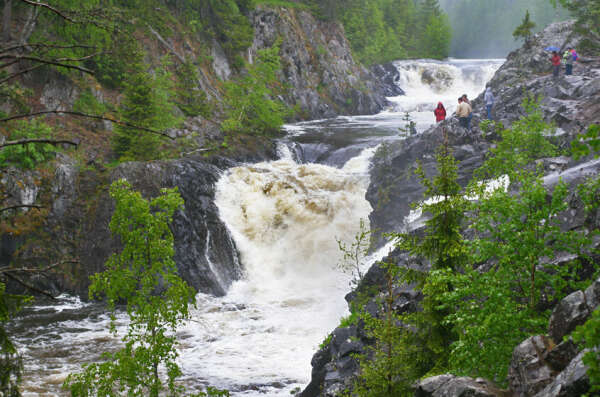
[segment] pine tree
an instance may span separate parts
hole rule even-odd
[[[133,125],[161,131],[173,127],[179,123],[180,119],[174,115],[172,99],[174,93],[170,76],[164,69],[159,68],[152,74],[144,70],[144,65],[136,65],[136,70],[129,78],[125,84],[124,98],[120,105],[119,111],[121,115],[121,119]],[[115,134],[113,138],[113,148],[120,160],[152,160],[159,157],[159,147],[161,140],[160,135],[128,126],[118,125],[115,129]]]
[[[525,41],[525,43],[528,43],[530,38],[532,34],[532,30],[536,25],[530,18],[529,10],[527,10],[525,15],[521,23],[515,30],[513,33],[513,37],[516,39],[523,38]]]

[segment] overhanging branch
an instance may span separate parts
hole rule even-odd
[[[29,0],[18,0],[29,5],[39,7],[45,8],[49,10],[57,15],[70,22],[75,22],[73,19],[59,10],[45,3],[41,3]]]
[[[13,206],[0,208],[0,213],[11,210],[23,208],[30,208],[39,209],[43,208],[43,207],[35,205],[15,205]]]
[[[60,115],[63,114],[99,120],[105,121],[109,121],[120,125],[144,131],[163,136],[172,140],[175,140],[175,138],[163,132],[159,131],[136,125],[131,123],[102,116],[96,115],[87,114],[79,112],[71,111],[50,110],[48,111],[43,111],[31,113],[12,116],[6,118],[0,119],[0,123],[23,118],[34,117],[47,114],[56,114]]]

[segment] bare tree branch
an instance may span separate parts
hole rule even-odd
[[[10,210],[22,208],[32,208],[39,209],[43,208],[43,207],[35,205],[17,205],[13,206],[1,208],[0,209],[0,213]]]
[[[46,3],[39,3],[34,1],[28,0],[18,0],[22,2],[33,6],[45,8],[56,14],[66,20],[74,23],[75,21],[67,15],[66,15],[62,12]]]
[[[21,71],[13,73],[13,74],[8,76],[3,79],[0,80],[0,85],[20,75],[28,73],[45,65],[40,63],[29,68],[21,70]]]
[[[11,58],[19,60],[29,60],[35,62],[57,66],[62,67],[69,69],[73,69],[77,70],[93,75],[94,73],[89,69],[80,66],[67,64],[61,62],[75,62],[84,60],[92,57],[99,54],[97,53],[84,57],[75,59],[76,58],[63,58],[55,60],[50,60],[36,57],[28,56],[22,56],[6,55],[0,56],[0,59],[7,58]]]
[[[1,119],[0,118],[0,123],[23,118],[33,117],[46,114],[64,114],[99,120],[108,121],[124,126],[144,131],[163,136],[172,140],[174,140],[177,138],[171,136],[166,133],[159,131],[136,125],[131,123],[102,116],[96,115],[92,115],[79,112],[71,111],[50,110],[48,111],[43,111],[25,114],[17,115]]]
[[[4,148],[4,147],[20,145],[24,145],[32,143],[43,143],[53,145],[55,146],[61,144],[69,144],[74,146],[78,146],[78,143],[68,140],[58,140],[42,138],[31,138],[27,139],[23,139],[12,141],[8,141],[0,145],[0,149]]]
[[[7,273],[17,273],[21,272],[26,273],[44,273],[57,267],[64,264],[77,264],[81,263],[77,260],[73,259],[71,260],[67,260],[55,263],[42,268],[8,267],[0,268],[0,273],[4,274]]]
[[[47,292],[40,289],[22,280],[18,277],[14,275],[9,272],[3,272],[4,275],[13,280],[17,282],[30,290],[38,293],[48,297],[54,300],[56,299],[55,297]]]
[[[72,49],[76,48],[89,49],[96,49],[96,46],[80,45],[60,45],[45,43],[24,43],[26,44],[16,45],[4,49],[0,49],[0,54],[20,49],[33,48],[44,48],[65,49]]]

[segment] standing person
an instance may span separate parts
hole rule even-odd
[[[553,76],[554,78],[558,78],[561,63],[561,59],[557,51],[553,51],[551,61],[553,68]]]
[[[438,104],[435,110],[434,109],[434,114],[436,118],[436,122],[440,122],[444,120],[445,120],[446,115],[446,111],[442,103],[443,102],[438,102]]]
[[[490,86],[488,86],[485,91],[484,98],[486,104],[487,116],[488,120],[492,120],[491,110],[494,103],[494,97]]]
[[[458,97],[458,106],[456,112],[457,117],[459,118],[459,124],[464,128],[469,129],[468,118],[470,112],[470,108],[469,104],[463,101],[462,97]]]
[[[573,49],[569,48],[563,55],[563,59],[565,63],[565,75],[572,75],[572,74],[573,63],[574,57],[572,53]]]
[[[467,97],[467,94],[463,94],[461,98],[462,98],[462,101],[464,104],[465,102],[468,107],[467,125],[467,129],[471,130],[470,129],[470,126],[471,120],[473,116],[472,107]]]

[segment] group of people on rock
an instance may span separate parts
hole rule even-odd
[[[553,77],[557,78],[559,75],[561,63],[563,60],[565,64],[565,75],[572,75],[573,66],[574,62],[578,60],[578,55],[574,48],[569,48],[563,53],[562,58],[557,51],[553,51],[550,60],[552,64],[553,68]]]
[[[472,117],[473,117],[473,110],[470,102],[466,94],[464,94],[458,98],[458,106],[455,114],[459,118],[459,125],[469,130]],[[484,95],[484,99],[486,106],[487,116],[488,120],[492,120],[492,114],[491,112],[495,99],[492,92],[491,87],[488,86]],[[446,110],[441,101],[439,102],[434,112],[436,118],[436,122],[440,122],[446,119]]]

